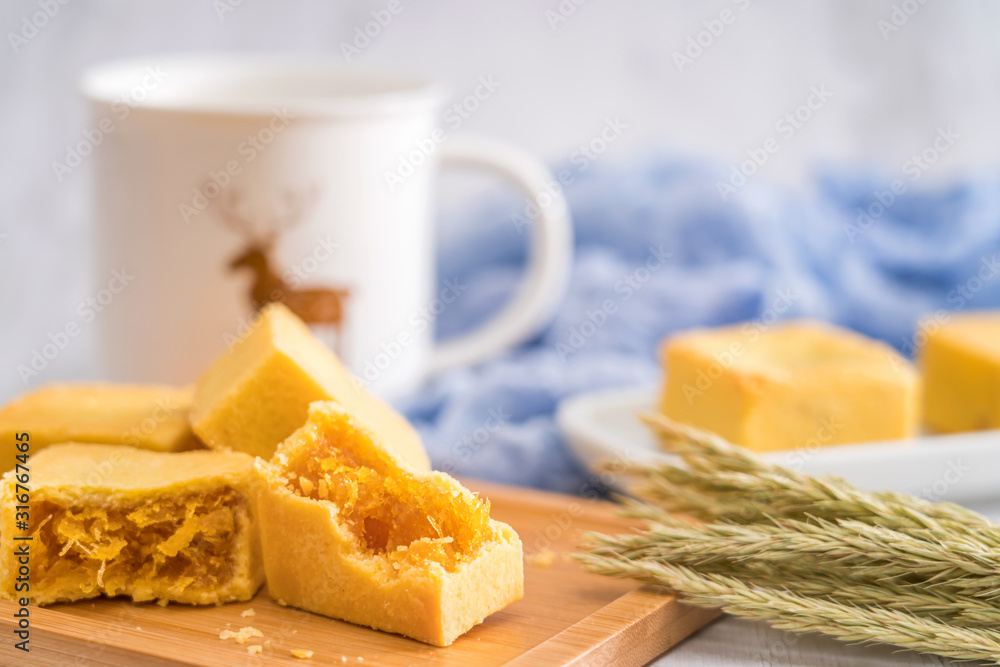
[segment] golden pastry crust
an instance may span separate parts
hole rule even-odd
[[[189,422],[192,389],[160,385],[85,383],[47,385],[23,395],[0,409],[0,470],[13,468],[15,433],[30,433],[32,453],[37,453],[44,447],[55,443],[70,442],[121,444],[154,451],[177,452],[203,447],[192,432]]]
[[[196,385],[191,421],[195,432],[210,448],[231,449],[266,458],[272,457],[277,445],[305,422],[310,402],[333,400],[340,404],[369,429],[391,444],[398,454],[417,470],[429,470],[430,463],[418,434],[403,417],[355,381],[332,352],[310,332],[307,326],[282,304],[270,304],[260,311],[259,320],[249,334],[225,353],[205,372]]]
[[[69,443],[51,446],[30,458],[30,530],[19,529],[13,511],[0,515],[0,596],[13,600],[26,595],[17,585],[16,535],[31,534],[29,600],[40,605],[106,595],[127,595],[138,601],[156,600],[198,604],[210,604],[251,599],[264,581],[259,539],[252,517],[253,459],[243,454],[205,451],[158,453],[123,446]],[[8,472],[2,477],[0,496],[5,507],[15,507],[18,492],[15,472]]]
[[[260,523],[270,595],[290,605],[381,630],[402,634],[434,645],[446,646],[490,614],[523,597],[522,544],[512,528],[489,517],[489,506],[446,474],[415,472],[334,402],[313,403],[307,423],[281,444],[271,462],[258,459]]]
[[[659,409],[672,419],[715,432],[730,441],[758,451],[805,448],[845,443],[905,438],[915,435],[919,424],[920,381],[912,365],[888,345],[821,322],[793,321],[767,327],[753,323],[710,329],[696,329],[669,336],[660,347],[666,378]]]
[[[925,390],[923,407],[926,422],[929,427],[939,432],[957,432],[1000,428],[1000,311],[986,311],[961,314],[950,314],[946,321],[929,321],[920,325],[917,340],[922,342],[918,354]]]

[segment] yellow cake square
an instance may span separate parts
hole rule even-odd
[[[128,596],[137,601],[162,600],[193,604],[211,604],[251,599],[264,580],[258,533],[252,519],[253,458],[244,454],[203,450],[179,453],[150,452],[123,445],[56,444],[28,457],[27,472],[20,467],[6,473],[0,482],[0,494],[4,510],[0,518],[0,595],[10,600],[26,597],[37,606],[98,596]],[[27,589],[19,575],[19,549],[29,549],[30,584]],[[27,505],[27,516],[14,512],[18,505]]]
[[[944,432],[952,432],[1000,428],[1000,312],[988,311],[949,316],[945,322],[936,321],[920,328],[918,358],[924,382],[924,420],[931,429]]]
[[[446,646],[490,614],[523,597],[522,543],[511,527],[490,518],[489,505],[444,473],[414,471],[334,402],[313,403],[307,423],[281,444],[271,462],[256,460],[261,479],[259,490],[260,526],[269,594],[280,602],[350,622],[410,637],[433,645]]]
[[[14,466],[16,434],[29,432],[33,453],[50,444],[69,441],[128,445],[156,451],[182,451],[201,447],[189,424],[191,389],[159,385],[80,383],[47,385],[23,395],[0,409],[0,471]]]
[[[754,323],[709,329],[695,329],[669,336],[660,347],[666,376],[659,409],[673,420],[715,432],[731,442],[759,451],[790,449],[910,437],[916,432],[919,420],[919,379],[912,365],[889,346],[856,333],[819,322],[795,321],[767,327]]]
[[[417,469],[429,470],[430,463],[417,432],[403,417],[355,381],[329,348],[313,336],[306,325],[282,304],[270,304],[261,310],[259,320],[249,334],[218,359],[197,382],[191,419],[195,433],[210,447],[232,449],[269,459],[280,442],[305,423],[310,402],[321,400],[333,400],[340,404],[369,429],[377,433],[410,465]]]

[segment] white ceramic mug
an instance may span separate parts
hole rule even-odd
[[[105,374],[112,380],[190,382],[217,355],[247,332],[257,305],[280,299],[307,321],[364,383],[389,396],[412,388],[431,371],[481,361],[533,335],[551,314],[565,287],[571,260],[571,228],[567,208],[546,168],[521,151],[489,141],[448,137],[442,126],[442,94],[438,87],[414,78],[347,68],[328,60],[311,58],[216,55],[180,57],[105,65],[85,73],[81,86],[95,113],[89,135],[93,150],[99,283],[124,272],[126,284],[96,318]],[[498,316],[470,334],[434,347],[433,320],[448,304],[465,296],[459,284],[435,293],[431,196],[439,162],[488,168],[512,180],[536,206],[528,271],[514,298]]]

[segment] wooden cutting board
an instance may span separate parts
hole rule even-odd
[[[439,665],[642,665],[715,618],[719,613],[682,605],[664,590],[590,574],[566,556],[576,549],[580,531],[620,532],[633,524],[614,515],[613,506],[605,502],[467,480],[467,485],[490,499],[494,517],[513,526],[525,544],[525,598],[495,614],[445,649],[274,604],[263,589],[253,601],[214,607],[138,604],[119,599],[101,599],[31,609],[30,654],[14,649],[14,603],[0,600],[0,663],[6,666],[148,667],[313,666],[434,664]],[[219,640],[220,630],[254,626],[265,636],[246,642],[263,644],[263,653],[254,656],[233,640]],[[293,648],[313,650],[312,659],[300,660],[290,655]],[[252,617],[240,616],[247,609],[255,611]]]

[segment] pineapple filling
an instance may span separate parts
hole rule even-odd
[[[246,501],[234,489],[223,489],[210,493],[149,500],[127,505],[64,506],[48,500],[41,501],[31,514],[42,518],[34,533],[37,555],[33,556],[32,588],[61,589],[72,587],[86,594],[131,595],[138,601],[184,592],[210,591],[232,579],[233,573],[232,555],[238,534],[250,517]]]
[[[461,563],[474,557],[481,546],[495,537],[490,522],[488,502],[419,480],[383,455],[363,457],[333,445],[342,439],[362,437],[345,424],[338,422],[325,431],[309,452],[298,451],[290,456],[285,466],[285,479],[290,490],[304,497],[332,502],[338,507],[340,516],[370,555],[380,554],[397,570],[404,566],[426,567],[428,563],[437,563],[450,572],[455,571]]]

